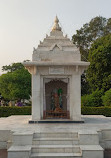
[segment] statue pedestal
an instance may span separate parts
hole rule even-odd
[[[48,119],[51,118],[49,119],[53,118],[55,119],[59,118],[70,119],[69,111],[64,111],[60,110],[62,111],[55,111],[57,112],[53,111],[44,111],[44,114],[43,119]]]

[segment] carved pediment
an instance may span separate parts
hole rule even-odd
[[[50,47],[50,51],[53,51],[54,49],[57,50],[62,50],[62,46],[61,46],[58,44],[54,44]]]

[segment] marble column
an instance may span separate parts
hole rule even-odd
[[[78,73],[80,72],[76,73],[72,75],[71,83],[70,87],[71,85],[70,98],[70,116],[72,120],[77,121],[81,121],[81,75]]]
[[[36,73],[38,74],[32,74],[32,119],[33,121],[37,121],[41,119],[40,114],[40,74]]]

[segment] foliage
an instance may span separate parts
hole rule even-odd
[[[81,86],[82,84],[81,89],[81,94],[82,96],[90,93],[90,87],[86,77],[86,70],[81,76]]]
[[[97,90],[95,91],[91,94],[82,96],[81,100],[81,104],[82,106],[95,107],[102,106],[102,98],[101,98],[103,94],[103,93],[102,89],[101,91]]]
[[[84,107],[86,106],[82,107],[82,114],[85,115],[103,115],[109,117],[111,117],[111,106],[106,107],[108,106],[96,107]]]
[[[104,96],[102,96],[103,104],[106,106],[111,106],[111,88],[107,91],[106,91]]]
[[[105,91],[109,90],[111,86],[111,34],[108,35],[96,40],[92,46],[89,52],[89,57],[90,65],[87,72],[87,77],[89,84],[93,91],[94,91],[98,88],[99,89],[103,89]]]
[[[25,107],[0,107],[0,117],[7,117],[13,115],[31,115],[31,106],[27,106]],[[81,110],[82,110],[82,114],[85,115],[103,115],[109,117],[111,117],[111,106],[95,107],[87,107],[83,106]]]
[[[15,107],[17,106],[12,107],[6,106],[8,107],[0,107],[0,117],[7,117],[13,115],[31,115],[31,106],[19,107]]]
[[[90,20],[90,22],[85,24],[78,30],[75,32],[77,33],[72,36],[73,43],[76,44],[77,47],[79,47],[81,55],[81,59],[84,61],[88,61],[89,49],[90,51],[91,46],[97,39],[107,35],[111,33],[111,18],[107,19],[101,16],[97,16]],[[89,83],[86,75],[87,73],[87,70],[84,75],[83,73],[81,80],[82,86],[82,95],[89,94],[91,91],[92,90],[90,89],[95,90],[99,87],[100,90],[100,84],[98,87],[99,81],[101,85],[101,80],[98,80],[101,78],[96,78],[94,84],[93,84],[93,80],[91,85],[90,86],[90,81]],[[106,75],[108,76],[104,78],[103,79],[102,87],[103,87],[105,91],[109,89],[110,85],[111,76]],[[95,78],[94,72],[93,75]],[[103,74],[102,72],[101,76]],[[92,84],[93,85],[93,89],[92,86]],[[96,81],[97,79],[97,83]],[[92,60],[93,62],[93,59]],[[107,73],[107,70],[106,71]],[[89,77],[90,79],[90,76]],[[91,86],[91,89],[90,88]]]
[[[0,100],[4,98],[2,96],[0,92]]]
[[[89,50],[93,42],[97,39],[110,33],[111,33],[111,18],[107,19],[101,16],[96,16],[98,17],[92,18],[90,22],[83,25],[83,27],[82,27],[78,30],[77,30],[75,35],[73,35],[72,39],[74,44],[76,44],[76,46],[80,48],[80,51],[82,55],[82,60],[86,60],[87,62]]]
[[[23,66],[22,68],[12,71],[14,72],[9,72],[6,74],[2,74],[4,75],[0,76],[0,91],[2,95],[5,99],[13,100],[20,99],[29,99],[31,94],[31,76],[28,72]]]
[[[24,67],[22,63],[12,63],[14,64],[4,66],[2,67],[2,71],[13,72],[17,70],[23,69]]]

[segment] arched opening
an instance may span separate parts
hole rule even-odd
[[[47,118],[69,118],[69,113],[67,103],[68,105],[68,82],[65,82],[65,79],[51,79],[50,81],[45,83],[45,94],[44,98],[45,100],[45,104],[44,119]]]

